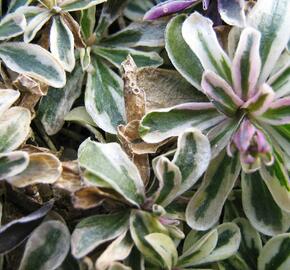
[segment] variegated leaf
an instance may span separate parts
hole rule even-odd
[[[221,270],[251,270],[243,258],[237,253],[238,254],[236,254],[225,260],[220,261],[216,263],[216,269]]]
[[[129,217],[129,213],[125,212],[119,212],[119,213],[103,215],[97,215],[88,217],[79,222],[72,234],[71,242],[72,254],[78,259],[83,257],[96,248],[100,245],[106,242],[118,237],[123,233],[127,231],[128,227]]]
[[[290,212],[290,184],[289,179],[288,172],[284,165],[284,160],[277,151],[274,157],[275,159],[273,165],[269,166],[262,166],[260,173],[264,181],[272,195],[274,200],[278,204],[280,208],[287,212]]]
[[[29,164],[27,168],[19,174],[6,179],[10,184],[16,187],[24,187],[30,185],[37,184],[35,183],[51,184],[57,181],[57,179],[61,176],[62,168],[61,163],[57,157],[52,154],[46,153],[33,153],[29,155]]]
[[[259,117],[260,120],[271,125],[278,125],[278,126],[290,123],[290,97],[286,97],[273,101],[267,110],[260,116]]]
[[[64,120],[66,121],[70,121],[80,123],[85,125],[96,126],[96,125],[93,120],[87,112],[84,106],[80,106],[73,109],[68,113],[65,116]]]
[[[80,60],[83,71],[85,71],[89,69],[91,62],[91,47],[86,47],[88,48],[81,48],[80,51]]]
[[[211,127],[217,124],[222,121],[225,117],[219,113],[211,103],[186,103],[169,108],[152,111],[144,116],[141,122],[139,132],[143,140],[149,143],[154,143],[162,141],[168,138],[173,136],[177,136],[181,134],[188,129],[193,127],[199,129],[203,130]]]
[[[217,37],[213,29],[213,24],[211,20],[201,15],[197,12],[195,12],[189,17],[184,21],[182,28],[182,35],[184,39],[191,49],[197,55],[205,70],[209,70],[213,71],[225,79],[228,83],[232,83],[231,66],[231,62],[229,58],[223,50],[219,44]]]
[[[24,16],[24,15],[16,13],[6,15],[1,21],[0,24],[0,40],[6,40],[19,35],[23,33],[26,25],[26,20]]]
[[[246,23],[245,8],[245,1],[243,0],[235,0],[231,1],[225,0],[219,0],[219,4],[218,9],[219,7],[219,12],[222,18],[227,24],[236,26],[240,27],[244,27]]]
[[[241,235],[239,227],[234,223],[224,223],[216,227],[218,234],[218,238],[217,243],[215,248],[210,254],[210,255],[205,258],[204,259],[199,261],[198,264],[203,264],[217,261],[226,259],[230,257],[236,253],[239,247],[241,239]]]
[[[88,139],[84,142],[81,145],[78,152],[78,160],[80,165],[106,182],[117,192],[123,196],[126,200],[134,205],[139,206],[144,202],[144,186],[137,168],[134,163],[132,163],[128,156],[124,153],[119,144],[115,143],[103,144],[94,142]]]
[[[290,258],[289,254],[290,246],[290,233],[285,233],[272,238],[266,244],[263,248],[258,259],[258,270],[266,270],[270,269],[285,270],[289,269],[290,265]]]
[[[233,187],[241,169],[241,166],[237,155],[231,158],[223,151],[217,158],[212,161],[205,175],[201,186],[191,199],[186,210],[186,221],[191,228],[201,230],[206,230],[212,227],[218,220],[222,210],[224,203]]]
[[[70,12],[73,11],[75,11],[87,9],[93,6],[97,5],[106,1],[108,0],[70,0],[68,1],[64,1],[63,5],[61,5],[62,10]]]
[[[155,200],[156,203],[160,205],[166,206],[168,204],[176,198],[176,194],[179,190],[182,178],[181,173],[178,167],[166,157],[162,156],[156,160],[153,164],[153,168],[155,172],[155,174],[159,181],[159,186],[158,196]]]
[[[27,138],[29,134],[30,129],[31,115],[29,110],[25,108],[21,107],[12,107],[0,116],[0,152],[8,152],[13,150],[19,147]]]
[[[203,75],[202,81],[201,85],[204,93],[208,96],[209,99],[220,112],[232,118],[236,113],[237,109],[243,104],[243,102],[238,95],[236,95],[231,86],[223,79],[215,73],[211,71],[206,70]]]
[[[109,267],[108,270],[132,270],[132,268],[125,266],[125,265],[118,262],[114,262],[116,263],[112,263]]]
[[[290,20],[289,16],[290,10],[290,2],[287,0],[259,0],[252,10],[248,16],[248,24],[253,27],[257,29],[261,34],[261,41],[260,52],[262,63],[262,69],[259,81],[261,83],[265,82],[268,77],[269,76],[274,65],[287,45],[290,37],[290,31],[289,33],[290,24]]]
[[[186,15],[179,15],[174,18],[168,23],[165,34],[165,44],[166,50],[171,61],[174,66],[180,73],[183,77],[195,87],[201,91],[201,87],[200,85],[202,77],[203,72],[203,68],[198,58],[194,52],[190,48],[187,44],[182,36],[182,25],[186,18]]]
[[[117,132],[116,130],[119,125],[125,123],[125,112],[123,94],[123,84],[121,78],[104,64],[103,62],[98,59],[94,57],[92,59],[92,63],[95,70],[88,74],[85,96],[85,106],[87,111],[97,125],[105,131],[109,133],[116,134]]]
[[[257,268],[257,260],[259,255],[262,248],[262,242],[261,238],[259,234],[253,227],[250,223],[249,221],[244,218],[238,218],[233,221],[239,226],[241,233],[241,241],[240,246],[238,252],[242,257],[245,261],[247,265],[253,269]]]
[[[129,55],[131,56],[138,67],[143,67],[150,66],[157,67],[163,64],[163,60],[159,55],[158,53],[154,52],[145,52],[133,49],[120,47],[113,47],[93,46],[92,51],[97,55],[102,57],[114,65],[118,68],[120,68],[122,63],[128,56]]]
[[[159,20],[152,22],[138,22],[132,23],[128,26],[120,31],[103,39],[102,40],[102,45],[106,45],[116,47],[137,47],[141,46],[152,47],[164,47],[164,33],[167,22],[166,20]]]
[[[154,265],[162,267],[166,267],[166,263],[161,255],[147,242],[145,237],[153,233],[158,233],[168,235],[168,232],[165,226],[162,225],[158,218],[150,213],[143,211],[139,210],[135,210],[131,212],[130,221],[130,230],[132,238],[139,251],[141,252],[148,261]]]
[[[19,219],[14,220],[8,223],[0,228],[0,254],[5,253],[13,249],[22,243],[33,231],[36,227],[40,225],[44,218],[47,214],[52,208],[54,201],[49,201],[40,208],[30,214]]]
[[[61,63],[66,71],[71,72],[74,68],[75,64],[74,47],[74,39],[73,35],[71,31],[64,21],[61,16],[53,16],[52,25],[50,29],[50,49],[52,53]]]
[[[147,242],[161,257],[164,263],[166,269],[171,270],[173,266],[177,263],[177,258],[178,256],[176,248],[174,243],[172,239],[168,236],[162,233],[152,233],[150,234],[149,234],[144,237]]]
[[[128,4],[124,11],[124,15],[132,21],[142,21],[144,15],[146,11],[153,7],[155,5],[149,0],[135,0],[133,1],[131,0]]]
[[[183,248],[183,253],[178,259],[178,264],[176,264],[180,267],[188,267],[192,266],[197,265],[199,261],[205,259],[215,248],[217,244],[218,238],[218,233],[216,229],[214,229],[206,233],[198,231],[190,231],[185,240]]]
[[[264,234],[269,235],[274,235],[285,232],[287,231],[290,225],[290,214],[285,212],[277,205],[273,199],[271,194],[263,180],[258,172],[250,174],[242,173],[242,194],[243,208],[246,215],[255,229]]]
[[[133,242],[129,233],[127,232],[126,232],[121,235],[109,245],[106,249],[99,257],[96,262],[96,268],[100,270],[104,269],[104,270],[108,268],[112,262],[125,260],[129,255],[131,251],[133,246]]]
[[[45,222],[36,229],[34,231],[28,240],[26,244],[25,249],[20,265],[19,270],[30,270],[34,269],[45,270],[53,270],[60,266],[66,257],[69,251],[70,245],[70,234],[68,228],[63,223],[59,221],[54,220]]]
[[[62,127],[64,123],[64,119],[68,112],[69,112],[75,101],[81,94],[84,75],[81,66],[77,66],[68,76],[66,85],[62,89],[50,88],[46,96],[42,97],[38,107],[38,115],[37,115],[46,131],[48,135],[53,135],[57,133]]]
[[[20,94],[20,92],[12,89],[0,89],[0,118],[2,114],[9,109],[10,106],[19,98]]]
[[[66,77],[65,72],[60,64],[51,54],[41,47],[37,45],[33,44],[27,44],[20,42],[12,42],[8,43],[4,43],[0,45],[0,57],[3,61],[10,69],[14,71],[22,74],[27,75],[33,78],[41,81],[53,87],[60,88],[64,86],[66,81]]]
[[[39,30],[44,26],[44,24],[48,22],[52,16],[52,13],[48,10],[44,8],[29,9],[31,8],[29,7],[27,8],[22,8],[19,12],[19,13],[23,11],[24,14],[30,16],[26,19],[28,20],[27,25],[25,28],[24,35],[24,42],[28,43],[32,41],[36,35]],[[33,13],[36,12],[35,14]]]
[[[26,152],[22,151],[13,151],[15,152],[0,154],[0,180],[4,179],[8,177],[14,176],[20,173],[27,168],[27,167],[29,163],[29,156]]]
[[[208,167],[211,157],[211,153],[210,146],[209,142],[206,136],[201,133],[201,131],[194,129],[190,129],[185,132],[179,136],[177,144],[177,150],[172,161],[179,169],[182,177],[179,189],[176,194],[176,198],[193,186],[196,182],[202,175]]]
[[[259,54],[261,35],[258,31],[252,28],[248,27],[243,30],[241,34],[237,49],[233,60],[232,73],[234,88],[236,93],[242,100],[246,101],[252,97],[256,94],[256,86],[260,75],[261,65],[261,60]]]
[[[288,63],[286,63],[282,68],[277,71],[277,73],[273,74],[268,81],[268,85],[269,83],[275,92],[275,97],[278,98],[282,97],[287,96],[290,94],[290,64]],[[289,56],[289,60],[290,62],[290,58]]]

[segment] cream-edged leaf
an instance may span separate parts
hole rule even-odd
[[[11,42],[9,43],[2,43],[0,46],[0,57],[3,61],[10,69],[14,71],[22,74],[27,75],[33,78],[41,81],[53,87],[60,88],[64,86],[66,81],[66,75],[64,70],[60,63],[47,51],[38,45],[32,44],[28,44],[21,42]]]

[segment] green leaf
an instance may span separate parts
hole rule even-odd
[[[89,39],[93,33],[95,25],[96,19],[96,8],[95,6],[88,9],[82,10],[81,13],[80,23],[81,31],[85,39]]]
[[[23,33],[26,26],[26,22],[25,17],[21,14],[15,13],[14,13],[6,15],[1,21],[0,24],[0,40],[6,40],[19,35]]]
[[[0,118],[2,114],[9,109],[10,106],[19,98],[20,94],[20,92],[12,89],[1,89],[0,92]]]
[[[201,87],[200,85],[202,77],[203,72],[203,68],[198,58],[190,48],[185,41],[182,36],[182,25],[187,16],[184,15],[179,15],[174,18],[168,23],[165,34],[165,43],[166,50],[170,59],[172,63],[182,76],[195,87],[201,91]]]
[[[70,245],[70,234],[68,228],[64,224],[59,221],[48,221],[43,223],[36,229],[34,231],[28,240],[26,244],[24,253],[20,265],[19,270],[32,270],[36,269],[41,270],[52,270],[58,268],[64,260],[66,256],[69,251]]]
[[[164,36],[165,28],[168,22],[164,20],[153,21],[153,22],[149,21],[137,22],[132,23],[120,31],[101,40],[102,46],[106,45],[114,47],[136,47],[140,46],[153,47],[163,47],[165,42],[164,41]]]
[[[50,31],[50,49],[52,53],[61,63],[66,71],[71,72],[74,68],[75,64],[74,47],[74,39],[73,35],[71,31],[64,21],[61,16],[53,16],[52,25]]]
[[[184,21],[182,28],[182,35],[184,39],[189,46],[192,50],[197,56],[202,64],[204,69],[212,71],[216,73],[226,80],[230,85],[232,81],[231,68],[231,62],[229,58],[223,50],[218,42],[216,34],[213,29],[213,22],[209,19],[196,12],[189,17]]]
[[[143,140],[149,143],[155,143],[160,142],[164,140],[173,136],[177,136],[181,134],[188,129],[193,127],[199,129],[203,130],[211,127],[217,124],[223,120],[224,116],[219,113],[211,103],[187,103],[175,106],[169,108],[152,111],[145,115],[142,120],[140,125],[139,132]]]
[[[18,73],[24,74],[41,81],[53,87],[60,88],[64,86],[66,81],[66,77],[65,72],[59,62],[47,51],[38,45],[32,44],[27,44],[20,42],[11,42],[9,43],[2,43],[0,46],[0,57],[7,66],[12,70]]]
[[[118,237],[128,229],[129,213],[125,212],[119,212],[119,213],[103,215],[96,215],[88,217],[79,222],[72,234],[71,245],[72,250],[72,254],[78,259],[83,257],[103,243]]]
[[[234,186],[241,169],[241,166],[237,155],[231,158],[223,151],[217,158],[212,161],[205,175],[201,186],[191,199],[186,210],[186,221],[191,228],[201,230],[206,230],[210,228],[218,221],[225,201],[226,201],[227,197]]]
[[[122,261],[128,257],[131,251],[133,246],[133,242],[129,233],[125,232],[112,242],[99,257],[96,262],[96,268],[99,269],[107,269],[113,261],[114,262],[118,261]]]
[[[290,214],[285,212],[277,205],[273,199],[271,194],[263,180],[258,172],[250,174],[242,173],[242,199],[244,211],[247,217],[250,221],[254,228],[260,232],[266,235],[274,235],[285,232],[287,231],[290,225]]]
[[[177,260],[178,254],[174,243],[170,237],[164,234],[160,233],[152,233],[150,234],[149,234],[144,237],[145,239],[151,246],[162,258],[166,267],[166,269],[171,270],[174,265],[175,267]]]
[[[62,169],[61,163],[57,157],[52,154],[48,153],[33,153],[29,155],[29,164],[26,169],[19,174],[6,179],[10,184],[16,187],[24,187],[35,184],[39,183],[46,184],[52,184],[58,180],[61,175]]]
[[[263,248],[258,259],[258,270],[270,270],[274,269],[281,270],[285,270],[289,269],[290,263],[290,258],[289,254],[290,246],[290,235],[289,233],[285,233],[272,238],[266,244]]]
[[[0,154],[0,180],[16,175],[20,173],[27,168],[27,167],[29,163],[29,156],[26,152],[20,151],[15,151],[10,153]]]
[[[261,39],[260,54],[262,62],[262,69],[259,81],[261,83],[265,82],[270,74],[274,64],[276,63],[282,52],[286,47],[289,40],[290,34],[289,35],[290,21],[289,15],[290,11],[290,2],[287,0],[259,0],[251,11],[248,16],[248,24],[253,27],[257,29],[261,34]]]
[[[163,64],[163,59],[155,52],[145,52],[133,49],[120,47],[111,47],[93,46],[92,51],[97,55],[102,57],[114,65],[118,68],[122,67],[121,66],[121,63],[129,56],[127,55],[131,55],[134,61],[138,67],[142,67],[149,66],[157,67]]]
[[[63,126],[65,117],[69,112],[75,101],[81,94],[82,90],[82,85],[84,77],[81,66],[78,65],[73,71],[72,73],[68,75],[66,84],[63,89],[50,88],[46,96],[42,97],[42,98],[38,107],[38,117],[41,121],[45,130],[48,135],[53,135],[57,133]]]
[[[214,229],[206,233],[198,231],[190,231],[185,240],[183,248],[183,254],[179,257],[177,265],[181,267],[187,267],[194,266],[200,263],[199,262],[199,261],[205,259],[213,251],[217,244],[218,238],[218,233],[216,229]]]
[[[247,264],[247,265],[253,269],[257,269],[257,260],[259,255],[262,248],[262,243],[261,238],[259,234],[253,227],[250,223],[249,221],[244,218],[238,218],[233,221],[239,226],[241,233],[241,242],[238,253],[240,254]]]
[[[115,143],[103,144],[94,142],[88,139],[80,145],[78,153],[78,159],[80,166],[86,169],[112,186],[112,188],[124,197],[129,202],[136,206],[140,206],[144,201],[144,186],[138,170],[134,163],[132,163],[128,156],[124,153],[119,144]]]
[[[287,212],[290,212],[290,186],[288,172],[284,166],[284,162],[281,156],[276,152],[274,157],[275,159],[273,165],[269,166],[262,166],[260,172],[261,176],[266,184],[274,199],[277,204],[282,209]]]
[[[162,267],[166,267],[166,263],[162,257],[148,242],[145,237],[153,233],[160,233],[168,236],[168,231],[160,222],[157,217],[147,212],[138,210],[134,210],[131,214],[130,219],[130,230],[132,238],[139,251],[143,254],[146,259],[147,260],[154,265]]]
[[[131,0],[124,11],[124,15],[132,21],[140,21],[142,20],[145,13],[147,11],[155,5],[149,0]]]
[[[108,0],[110,1],[106,1],[106,2],[103,6],[102,12],[95,32],[97,37],[97,39],[101,39],[106,32],[108,28],[122,13],[129,1],[127,0],[121,0],[123,1],[117,0]]]
[[[69,1],[65,1],[63,5],[61,5],[62,10],[69,12],[73,11],[77,11],[87,9],[93,6],[97,5],[106,1],[107,0],[71,0]]]
[[[12,107],[0,116],[0,152],[9,152],[19,147],[27,138],[29,134],[30,130],[31,115],[29,110],[25,108],[21,107]]]
[[[26,6],[32,1],[30,0],[14,0],[10,1],[8,9],[8,13],[11,13],[17,10],[19,7]]]
[[[94,69],[93,73],[88,73],[86,89],[85,94],[85,106],[87,111],[94,121],[100,128],[109,133],[116,134],[117,132],[117,127],[125,122],[125,107],[123,95],[123,84],[121,78],[117,75],[110,69],[101,61],[95,57],[91,59]]]

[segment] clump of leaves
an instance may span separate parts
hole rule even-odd
[[[209,102],[180,104],[174,107],[150,112],[142,120],[140,130],[141,137],[147,142],[154,143],[179,134],[188,127],[194,126],[205,130],[211,142],[213,160],[208,169],[202,185],[189,203],[186,213],[188,223],[192,228],[205,230],[213,226],[218,219],[228,194],[234,186],[242,168],[242,183],[244,211],[256,229],[268,235],[286,232],[289,227],[289,194],[290,189],[287,170],[288,150],[287,124],[289,124],[288,114],[289,64],[289,55],[285,50],[289,40],[289,35],[285,35],[290,24],[287,16],[290,6],[288,1],[259,1],[247,17],[248,25],[245,29],[232,28],[228,38],[229,55],[222,48],[212,27],[212,22],[198,13],[193,14],[187,18],[182,15],[176,17],[169,23],[166,33],[166,48],[172,62],[182,75],[209,98]],[[269,38],[269,24],[276,34]],[[274,213],[279,214],[271,221],[268,217]],[[268,10],[271,10],[272,17],[267,17]],[[272,24],[272,18],[276,19],[277,24]]]

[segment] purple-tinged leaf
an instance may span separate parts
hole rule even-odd
[[[244,27],[246,23],[246,18],[244,9],[245,7],[245,1],[243,0],[219,0],[218,2],[218,6],[219,12],[222,18],[227,24],[236,26],[240,27]]]
[[[143,19],[146,20],[154,20],[159,18],[165,16],[181,11],[189,7],[198,0],[169,0],[164,2],[160,3],[153,7],[145,14]]]
[[[237,110],[243,103],[243,102],[234,92],[232,88],[225,80],[215,73],[208,70],[204,72],[201,85],[203,90],[210,100],[219,111],[228,116],[234,116]]]
[[[275,94],[271,87],[267,84],[262,84],[264,85],[261,85],[258,93],[247,101],[242,107],[242,108],[246,108],[251,114],[251,115],[258,116],[262,114],[266,111],[267,111],[269,107],[272,103],[274,99],[275,95]]]
[[[247,100],[256,94],[256,87],[258,79],[260,74],[261,64],[261,60],[259,55],[260,41],[261,36],[259,32],[252,28],[246,28],[242,32],[238,46],[233,60],[232,73],[234,85],[235,92],[245,101]]]
[[[0,227],[0,254],[5,253],[15,248],[25,240],[32,232],[43,220],[47,214],[52,208],[54,201],[50,201],[39,209],[25,217],[21,218],[17,220],[14,220],[4,226]]]
[[[289,124],[290,122],[290,97],[286,97],[277,100],[274,102],[272,104],[269,108],[265,113],[261,115],[260,120],[261,120],[266,123],[273,125],[278,125]]]

